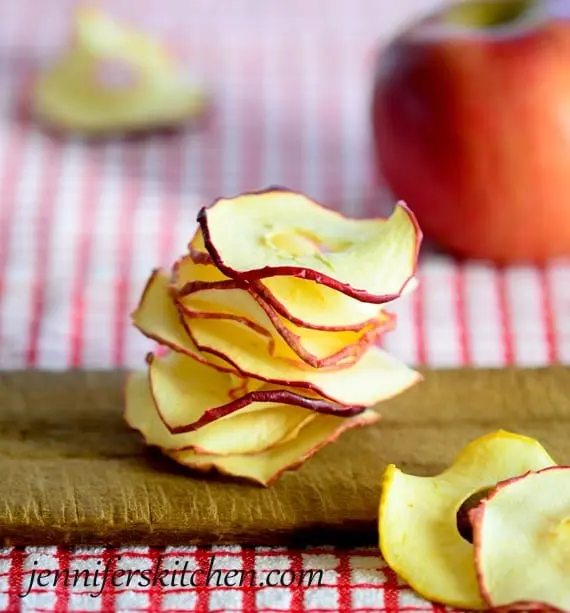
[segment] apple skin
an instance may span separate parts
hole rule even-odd
[[[492,29],[465,28],[460,31],[440,22],[444,7],[419,20],[391,41],[379,55],[372,104],[372,124],[377,174],[395,196],[408,203],[425,235],[449,253],[459,257],[490,260],[498,264],[535,263],[570,254],[570,0],[559,1],[557,8],[568,15],[549,13],[544,2],[537,0],[533,6],[547,13],[527,25],[509,26],[509,32],[498,36]]]

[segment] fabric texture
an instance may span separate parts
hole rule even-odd
[[[194,229],[197,209],[220,196],[280,183],[354,216],[383,213],[390,200],[373,189],[368,122],[369,96],[377,47],[406,21],[432,5],[433,1],[349,0],[188,0],[107,2],[115,15],[155,32],[184,55],[189,72],[206,82],[215,102],[206,122],[196,129],[129,140],[114,139],[92,144],[78,137],[53,137],[39,130],[21,109],[29,77],[66,42],[72,1],[58,0],[45,5],[30,0],[0,5],[0,369],[40,368],[44,369],[138,367],[151,344],[129,326],[129,316],[151,268],[170,262],[182,252]],[[388,570],[375,549],[344,551],[329,547],[298,550],[233,548],[111,550],[9,549],[0,550],[0,610],[33,612],[58,611],[220,611],[313,611],[443,611],[417,597]],[[394,305],[399,327],[386,338],[386,348],[411,364],[442,368],[466,365],[499,367],[511,364],[534,366],[570,361],[570,265],[563,261],[541,269],[516,267],[500,270],[483,263],[460,264],[443,255],[427,254],[421,261],[419,290]],[[191,567],[207,568],[213,555],[220,568],[252,570],[317,568],[326,571],[322,587],[284,586],[169,588],[158,585],[129,589],[108,585],[95,599],[78,587],[48,586],[21,598],[32,570],[97,567],[150,568],[162,556],[165,565],[186,559]]]

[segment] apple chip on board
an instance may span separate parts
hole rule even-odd
[[[570,466],[558,466],[541,444],[533,438],[500,430],[480,437],[468,444],[449,467],[440,474],[432,477],[408,475],[392,465],[387,468],[383,481],[379,512],[380,549],[386,561],[395,572],[422,596],[435,602],[465,609],[495,611],[499,613],[540,611],[544,613],[557,613],[570,610],[570,587],[568,581],[568,527],[570,523]]]

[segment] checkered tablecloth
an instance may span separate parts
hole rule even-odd
[[[371,70],[376,47],[409,18],[433,4],[430,0],[159,0],[108,2],[115,14],[164,36],[186,56],[189,70],[206,83],[215,97],[215,108],[202,129],[129,141],[107,141],[94,145],[73,137],[55,141],[31,124],[18,104],[30,75],[65,42],[71,2],[9,1],[0,2],[0,365],[1,369],[139,366],[150,344],[130,327],[128,316],[152,267],[168,262],[181,252],[194,228],[197,209],[217,197],[274,184],[286,185],[357,217],[383,205],[371,186],[368,116]],[[171,549],[141,548],[124,550],[0,549],[0,609],[7,611],[118,611],[321,612],[330,611],[444,611],[418,598],[384,565],[376,549],[342,551],[329,546],[299,550],[257,548]],[[386,348],[411,364],[447,367],[471,364],[480,366],[537,365],[570,360],[570,264],[561,261],[543,269],[516,268],[500,271],[484,264],[458,264],[443,256],[429,255],[421,262],[419,291],[395,305],[399,327],[386,338]],[[325,571],[322,587],[223,587],[127,589],[110,585],[96,599],[80,587],[46,587],[20,599],[33,569],[96,569],[105,564],[127,569],[149,569],[161,559],[165,569],[187,560],[191,568],[206,568],[214,555],[217,568],[262,571],[316,568]]]

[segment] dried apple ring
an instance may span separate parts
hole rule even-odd
[[[91,135],[137,131],[177,125],[204,112],[207,105],[207,97],[200,87],[189,82],[167,49],[142,32],[115,22],[99,9],[83,7],[76,12],[73,33],[73,43],[55,63],[39,76],[33,90],[32,107],[34,114],[43,122],[56,128],[87,133]]]
[[[126,384],[125,403],[125,419],[130,426],[141,433],[148,444],[170,451],[181,451],[190,449],[202,454],[226,455],[259,453],[296,436],[304,425],[309,423],[317,414],[311,410],[296,406],[274,403],[261,403],[257,405],[251,405],[205,425],[193,431],[174,435],[165,426],[157,412],[146,373],[136,372],[130,374]]]
[[[338,404],[354,406],[369,406],[400,394],[421,380],[421,374],[373,344],[365,354],[349,368],[339,369],[335,367],[316,369],[307,365],[303,368],[299,365],[270,355],[266,340],[250,328],[230,319],[199,319],[184,320],[184,322],[195,346],[203,353],[233,365],[235,369],[246,376],[279,385],[311,390]]]
[[[570,547],[570,467],[562,466],[552,466],[541,470],[525,474],[502,482],[475,508],[471,511],[475,560],[480,589],[484,599],[491,606],[505,606],[514,601],[541,602],[566,611],[570,610],[570,583],[569,579]]]
[[[473,545],[462,537],[457,528],[457,514],[464,501],[477,492],[493,487],[499,482],[525,473],[530,470],[538,470],[555,464],[544,448],[534,439],[500,430],[476,439],[466,446],[447,470],[435,477],[422,477],[405,474],[392,464],[387,468],[383,481],[379,512],[379,527],[380,549],[389,566],[421,595],[430,600],[461,608],[482,610],[488,608],[480,593],[475,569]]]
[[[417,258],[422,235],[413,215],[403,203],[398,203],[389,219],[349,219],[316,203],[305,196],[285,189],[274,188],[263,192],[245,194],[231,199],[220,199],[208,208],[203,208],[198,216],[205,246],[217,268],[230,278],[248,282],[275,276],[292,276],[310,280],[331,288],[363,302],[381,304],[398,298],[415,274]],[[239,241],[235,240],[236,231],[241,236]]]
[[[218,271],[205,247],[202,232],[198,229],[188,246],[189,256],[181,259],[177,265],[181,271],[174,286],[179,293],[183,295],[200,284],[195,282],[185,283],[190,277],[184,278],[184,272],[189,271],[188,260],[203,267],[207,266],[216,271],[217,279],[210,287],[221,289],[237,287],[247,287],[264,301],[275,313],[296,325],[308,329],[331,331],[341,331],[358,330],[371,325],[377,325],[379,320],[390,316],[377,304],[362,302],[343,293],[309,279],[293,276],[274,276],[246,283],[227,277]],[[418,283],[414,276],[405,286],[402,295],[415,291]],[[201,276],[208,275],[211,282],[214,273],[201,271]]]
[[[315,395],[310,396],[302,391],[291,388],[287,389],[268,385],[261,381],[246,380],[247,385],[242,388],[243,393],[240,397],[233,394],[233,380],[230,375],[187,356],[173,352],[161,357],[151,355],[147,357],[151,395],[161,420],[172,434],[179,434],[195,430],[211,422],[247,408],[259,407],[270,408],[276,405],[285,405],[307,409],[317,413],[331,414],[343,417],[353,416],[364,411],[365,407],[338,405]]]
[[[222,286],[202,280],[206,277],[214,278],[208,272],[213,266],[185,262],[179,270],[181,279],[196,279],[185,284],[177,295],[177,300],[185,315],[192,318],[231,319],[239,322],[257,332],[265,338],[271,355],[316,368],[338,365],[351,366],[379,336],[394,327],[394,315],[381,312],[378,318],[359,329],[331,331],[317,330],[298,326],[275,312],[262,298],[258,296],[246,285],[242,287]]]
[[[131,315],[131,320],[134,326],[145,336],[177,352],[183,353],[197,360],[210,365],[224,372],[230,373],[243,378],[242,374],[226,361],[216,356],[204,356],[189,336],[181,320],[180,314],[170,294],[169,287],[170,276],[161,270],[155,269],[151,274],[142,293],[139,303]]]
[[[381,417],[373,410],[369,409],[359,415],[347,419],[329,415],[316,415],[314,419],[302,427],[295,437],[257,454],[238,454],[226,456],[220,456],[201,454],[194,451],[174,451],[166,453],[179,463],[197,471],[206,472],[212,471],[252,481],[264,486],[270,486],[286,471],[296,470],[322,448],[338,439],[345,432],[353,428],[369,425],[377,421]]]

